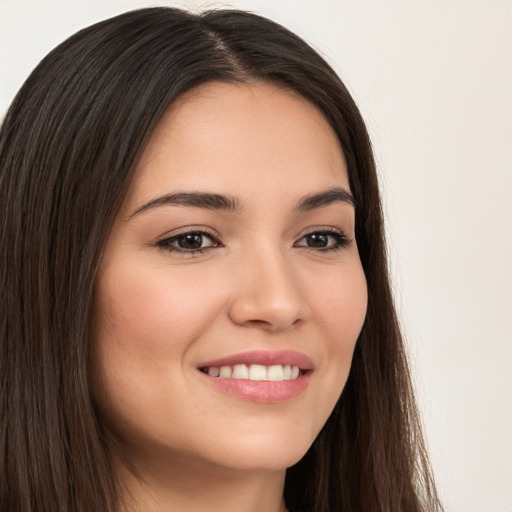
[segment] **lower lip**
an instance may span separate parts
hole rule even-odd
[[[304,392],[308,385],[311,372],[308,371],[295,379],[280,381],[254,381],[246,379],[240,379],[212,377],[202,373],[209,383],[225,393],[236,397],[255,402],[264,403],[281,403],[295,398],[299,396]]]

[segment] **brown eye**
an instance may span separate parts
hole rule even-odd
[[[323,248],[328,246],[329,240],[329,236],[323,233],[314,233],[305,237],[306,243],[308,247],[317,248]]]
[[[314,249],[319,251],[336,250],[348,245],[349,241],[343,233],[336,231],[316,231],[308,234],[302,237],[299,241],[295,243],[295,247],[302,247]]]
[[[200,231],[200,232],[193,231],[180,234],[161,240],[156,244],[160,247],[171,251],[187,253],[199,253],[206,249],[219,246],[220,245],[219,241],[214,238],[214,236],[208,233]]]
[[[181,248],[191,250],[198,249],[202,247],[203,241],[203,235],[196,233],[189,234],[183,235],[176,238],[177,245]]]

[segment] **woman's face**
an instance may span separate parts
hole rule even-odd
[[[138,165],[134,181],[110,233],[96,282],[93,369],[96,400],[111,429],[120,437],[124,452],[145,463],[212,466],[240,470],[277,470],[292,465],[302,457],[324,425],[342,391],[350,369],[354,347],[366,313],[366,284],[354,236],[354,212],[344,156],[333,130],[315,107],[292,91],[268,84],[238,85],[214,83],[189,91],[171,106],[155,130]]]

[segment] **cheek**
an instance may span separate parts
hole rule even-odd
[[[317,285],[313,294],[314,315],[317,320],[317,325],[321,332],[325,344],[326,356],[326,364],[325,369],[327,382],[326,389],[330,390],[326,395],[326,400],[330,401],[333,408],[344,387],[351,367],[354,349],[365,319],[367,307],[367,289],[365,276],[360,264],[356,264],[340,274],[331,273],[331,278],[325,280],[322,286]]]
[[[103,345],[116,345],[125,352],[132,353],[134,357],[157,357],[184,351],[191,340],[199,337],[209,320],[215,318],[221,302],[204,285],[204,280],[193,272],[184,273],[166,272],[166,268],[161,268],[154,272],[144,272],[124,268],[118,265],[117,272],[106,272],[97,291],[97,339]]]
[[[333,272],[322,281],[318,281],[311,293],[314,315],[318,320],[318,324],[323,330],[329,342],[329,349],[336,352],[345,350],[354,346],[365,319],[367,306],[367,288],[364,273],[359,263],[355,263],[344,271],[337,273]]]
[[[133,426],[143,417],[152,418],[156,411],[172,413],[179,405],[177,397],[183,397],[188,392],[181,377],[189,350],[218,316],[218,308],[222,301],[212,296],[214,288],[204,290],[196,273],[185,274],[174,272],[171,280],[169,269],[160,266],[156,271],[144,271],[117,263],[104,269],[98,279],[95,294],[94,346],[92,356],[92,368],[96,400],[101,409],[109,416],[112,423],[127,422]],[[167,425],[171,418],[166,418],[161,423]],[[176,389],[176,393],[170,394],[168,389]]]
[[[175,421],[175,411],[183,407],[190,392],[183,377],[183,371],[190,348],[208,329],[218,316],[218,308],[222,306],[222,298],[218,296],[218,288],[204,285],[204,276],[200,280],[196,272],[173,272],[171,267],[157,266],[143,269],[139,266],[124,264],[118,260],[109,266],[104,266],[97,280],[95,299],[94,344],[92,354],[93,389],[96,402],[112,429],[135,441],[145,437],[144,432],[152,432],[155,438],[164,437],[169,434],[165,429]]]

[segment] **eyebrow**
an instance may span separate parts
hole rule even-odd
[[[146,203],[133,212],[129,218],[131,218],[138,214],[153,208],[166,205],[195,207],[212,210],[219,210],[231,212],[235,212],[241,210],[241,203],[235,198],[218,194],[198,192],[179,192],[165,195],[152,200]]]
[[[340,187],[335,187],[326,191],[303,197],[298,203],[295,210],[302,212],[311,210],[337,203],[346,203],[355,208],[356,204],[355,200],[351,193]]]
[[[238,212],[242,210],[242,203],[235,197],[212,193],[211,192],[180,192],[163,195],[146,203],[134,211],[129,217],[129,219],[145,211],[158,207],[167,205],[193,207],[231,212]],[[294,209],[299,212],[304,212],[323,207],[337,203],[347,203],[355,208],[355,200],[351,193],[340,187],[334,187],[323,192],[308,195],[300,199]]]

